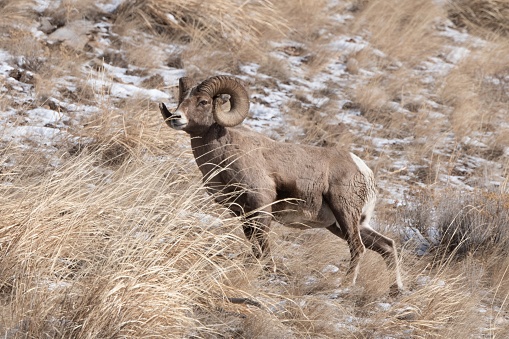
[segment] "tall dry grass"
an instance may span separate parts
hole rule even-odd
[[[451,116],[452,127],[460,140],[466,135],[470,136],[476,132],[494,131],[494,139],[499,139],[501,145],[506,145],[503,140],[504,131],[493,127],[502,124],[505,118],[504,110],[509,100],[509,85],[507,80],[508,70],[504,61],[506,57],[509,46],[507,39],[495,37],[484,45],[476,49],[445,77],[438,91],[439,98],[453,108]],[[494,147],[493,140],[487,140]]]
[[[23,25],[31,22],[34,16],[33,10],[31,9],[32,1],[20,0],[2,0],[0,3],[1,16],[2,20],[0,22],[0,28],[5,29],[11,29],[13,24]]]
[[[443,329],[455,336],[463,333],[460,337],[487,335],[495,337],[504,337],[508,332],[509,327],[504,318],[508,309],[507,300],[509,293],[509,283],[507,253],[508,199],[507,192],[502,188],[496,191],[476,190],[469,192],[461,192],[451,189],[433,193],[429,190],[416,191],[405,207],[400,208],[402,213],[396,219],[404,222],[408,226],[418,229],[431,246],[427,257],[423,256],[412,269],[417,284],[424,289],[429,288],[428,284],[430,276],[433,283],[439,283],[441,289],[453,288],[451,295],[443,296],[447,299],[452,298],[450,306],[455,303],[456,315],[464,319],[464,325],[470,324],[466,327],[444,325]],[[427,282],[423,284],[424,274]],[[415,284],[413,288],[420,289]],[[421,295],[421,291],[414,295]]]
[[[497,34],[505,35],[509,34],[509,23],[507,19],[509,16],[509,4],[503,0],[456,0],[449,3],[448,15],[454,23],[460,26],[465,26],[477,33],[482,33],[483,30],[485,35],[489,32]]]
[[[170,146],[182,142],[174,138],[162,136],[153,126],[132,136],[110,134],[109,143],[104,141],[94,147],[90,145],[73,155],[67,155],[61,166],[29,178],[15,175],[17,168],[12,168],[11,184],[1,184],[0,266],[1,274],[0,290],[2,307],[0,330],[5,335],[15,337],[72,337],[76,338],[160,336],[171,337],[212,335],[215,330],[198,322],[195,313],[203,309],[213,309],[229,292],[225,281],[228,274],[242,274],[242,260],[230,256],[249,249],[237,229],[239,224],[222,210],[213,205],[201,186],[196,171],[189,171],[189,156]],[[114,141],[118,142],[128,154],[110,152]],[[17,150],[7,148],[6,155]]]
[[[67,154],[62,154],[63,164],[29,176],[17,174],[18,168],[13,168],[8,181],[1,184],[0,258],[1,282],[1,333],[14,337],[158,337],[335,337],[389,335],[398,337],[413,336],[437,336],[443,333],[466,333],[481,325],[479,319],[473,318],[477,299],[463,290],[464,280],[451,263],[431,273],[425,260],[416,262],[413,256],[402,250],[402,261],[409,292],[396,300],[387,297],[391,272],[383,269],[383,260],[371,252],[363,260],[358,288],[346,290],[338,288],[348,265],[349,252],[345,243],[324,230],[301,232],[275,225],[270,235],[276,271],[268,271],[250,258],[250,246],[242,235],[239,222],[213,203],[204,191],[187,145],[187,138],[162,126],[159,116],[142,102],[129,102],[123,116],[104,109],[92,117],[81,133],[82,147]],[[227,302],[229,297],[239,297],[261,302],[259,306]],[[5,149],[5,155],[15,153],[17,149]]]
[[[388,296],[391,275],[378,255],[368,252],[363,260],[357,289],[340,288],[349,257],[347,244],[323,230],[301,232],[274,225],[270,238],[276,270],[269,270],[250,257],[250,246],[242,235],[240,222],[213,203],[204,191],[185,136],[167,130],[151,103],[144,98],[112,99],[81,81],[74,91],[62,92],[66,99],[98,106],[100,113],[77,119],[67,130],[72,140],[58,145],[57,162],[44,149],[19,147],[3,141],[0,153],[0,229],[0,334],[9,337],[59,337],[63,338],[132,337],[204,337],[287,338],[384,337],[405,338],[507,336],[509,328],[504,320],[509,290],[507,256],[505,250],[506,196],[480,194],[472,197],[438,196],[402,207],[378,207],[375,224],[397,239],[396,230],[407,223],[425,230],[438,219],[443,233],[436,245],[442,250],[418,258],[408,244],[401,243],[401,263],[407,292],[396,298]],[[385,128],[366,132],[371,136],[420,139],[400,151],[423,168],[418,179],[390,179],[411,187],[415,182],[439,186],[439,170],[460,158],[457,153],[440,156],[434,153],[447,132],[485,132],[505,119],[502,112],[507,99],[504,57],[507,53],[502,39],[476,51],[435,87],[421,84],[412,68],[424,58],[440,50],[441,39],[433,34],[435,18],[445,18],[444,9],[431,1],[355,1],[357,7],[348,9],[354,31],[375,45],[361,51],[348,61],[349,79],[355,83],[351,95],[364,117]],[[287,62],[268,55],[271,35],[293,39],[280,51],[287,56],[306,56],[309,77],[327,68],[328,63],[341,56],[326,49],[330,32],[351,34],[350,26],[329,21],[332,10],[324,1],[243,2],[218,0],[213,2],[127,1],[112,15],[117,38],[104,60],[120,66],[136,65],[144,72],[161,63],[186,68],[188,74],[203,77],[220,72],[236,73],[242,60],[256,60],[270,79],[255,85],[268,87],[292,81]],[[53,84],[62,76],[84,77],[80,68],[88,54],[31,43],[29,33],[15,30],[0,37],[1,47],[28,60],[19,67],[35,73],[34,90],[38,100],[20,107],[0,92],[0,108],[28,109],[46,103]],[[291,106],[293,117],[306,132],[302,142],[324,145],[347,144],[365,145],[369,139],[344,124],[332,125],[326,120],[337,114],[338,85],[331,82],[320,95],[332,100],[318,110],[305,103],[306,92],[295,90]],[[91,19],[102,16],[93,3],[68,0],[44,12],[59,25],[81,18]],[[430,96],[459,112],[437,118],[435,108],[413,97],[430,89]],[[366,154],[391,167],[394,153],[378,154]],[[160,54],[169,40],[183,48],[170,55]],[[0,7],[5,14],[23,2],[1,0]],[[508,138],[497,130],[490,145],[507,145]],[[390,102],[397,102],[410,111],[408,115],[394,114]],[[246,298],[260,303],[232,303],[225,298]],[[365,71],[391,71],[367,80]],[[22,20],[33,20],[32,13],[16,11]],[[156,78],[149,88],[164,87],[164,81]],[[459,114],[470,107],[471,117]],[[403,216],[397,208],[408,208]],[[21,114],[17,123],[25,123]]]
[[[445,17],[445,11],[440,5],[432,1],[424,0],[413,1],[409,0],[401,1],[392,0],[388,1],[367,1],[363,4],[353,25],[354,32],[368,33],[370,42],[377,48],[389,56],[387,57],[402,61],[418,62],[438,48],[440,44],[440,38],[434,32],[434,26],[440,18]],[[387,60],[389,63],[393,60]]]
[[[437,252],[437,258],[450,260],[463,258],[469,255],[473,255],[481,257],[506,253],[507,244],[509,236],[506,231],[509,220],[508,210],[509,206],[509,197],[507,193],[502,191],[485,191],[481,190],[470,192],[455,192],[453,189],[435,193],[427,191],[419,192],[413,206],[403,218],[408,225],[416,228],[427,237]]]
[[[286,22],[275,9],[273,4],[269,1],[245,2],[233,0],[222,0],[210,2],[194,1],[165,0],[161,1],[151,0],[149,1],[136,1],[123,3],[117,11],[117,23],[122,24],[133,22],[144,27],[152,32],[179,38],[183,41],[194,41],[204,45],[214,45],[227,44],[231,47],[231,51],[242,49],[243,44],[255,49],[261,44],[260,37],[265,31],[281,32]]]

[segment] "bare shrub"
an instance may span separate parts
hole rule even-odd
[[[403,215],[405,222],[410,226],[416,228],[434,244],[439,254],[436,258],[440,260],[462,259],[467,255],[477,255],[482,256],[501,251],[505,253],[509,240],[509,195],[505,193],[488,192],[484,191],[460,192],[448,190],[432,195],[425,191],[420,193],[414,206],[409,209],[408,213]]]

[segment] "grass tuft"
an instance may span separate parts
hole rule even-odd
[[[448,15],[455,24],[461,27],[467,27],[477,31],[482,30],[489,31],[505,36],[509,35],[509,22],[507,18],[509,17],[509,3],[504,0],[455,0],[450,2],[448,11]]]
[[[244,2],[233,0],[224,0],[209,2],[174,0],[150,1],[133,1],[123,3],[117,11],[117,21],[123,24],[132,22],[152,32],[165,35],[170,35],[179,39],[184,42],[194,41],[204,45],[226,44],[234,46],[238,49],[245,45],[256,48],[263,42],[259,39],[265,31],[280,33],[285,26],[285,21],[275,9],[273,4],[269,1]]]
[[[481,257],[499,253],[506,253],[506,249],[509,243],[509,234],[506,229],[509,224],[509,195],[505,193],[476,190],[472,192],[462,192],[446,191],[438,194],[433,198],[426,193],[421,196],[406,218],[407,225],[417,228],[422,234],[427,236],[430,243],[438,250],[436,258],[440,262],[455,259],[462,259],[469,255],[473,255]]]

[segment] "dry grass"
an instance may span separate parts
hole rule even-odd
[[[437,252],[436,258],[439,262],[463,258],[468,255],[475,255],[481,257],[488,257],[493,254],[498,254],[501,250],[504,254],[507,247],[508,235],[506,231],[509,220],[508,210],[509,204],[509,196],[505,193],[497,192],[475,191],[467,194],[450,190],[433,195],[428,191],[419,192],[415,207],[408,211],[408,215],[402,217],[409,226],[417,228],[423,234],[429,236],[430,243],[434,245]],[[430,209],[435,214],[429,214]]]
[[[163,136],[151,127],[137,125],[137,135],[129,128],[121,135],[110,132],[116,130],[114,119],[109,119],[110,126],[99,133],[87,134],[100,144],[94,148],[87,148],[67,159],[61,167],[31,178],[14,178],[12,186],[2,185],[1,258],[0,262],[2,305],[10,314],[2,314],[1,331],[14,336],[39,337],[43,335],[51,336],[85,338],[118,336],[137,337],[144,336],[193,335],[193,327],[202,334],[212,331],[197,324],[192,314],[202,308],[214,307],[216,300],[222,300],[225,287],[222,282],[227,273],[240,269],[239,263],[228,259],[230,253],[247,250],[244,240],[233,234],[239,224],[212,205],[202,188],[188,184],[200,181],[196,173],[180,167],[190,159],[168,151],[167,145],[177,141]],[[110,151],[114,142],[129,154],[121,154],[123,161],[111,162],[120,155]],[[170,161],[155,162],[149,159],[163,155],[172,157]],[[136,122],[147,121],[146,117],[137,117]],[[98,140],[97,135],[107,135],[106,139]]]
[[[181,55],[182,65],[185,70],[187,75],[197,81],[206,79],[206,77],[214,75],[218,73],[224,73],[237,74],[239,71],[239,60],[240,56],[237,54],[231,54],[229,46],[222,46],[216,47],[208,46],[204,46],[199,43],[191,43]],[[253,51],[254,55],[260,51]]]
[[[388,1],[370,1],[363,5],[359,15],[354,25],[354,30],[358,32],[368,30],[370,35],[369,39],[373,45],[381,50],[390,57],[402,61],[407,61],[411,62],[415,58],[414,63],[422,60],[423,56],[428,55],[439,48],[440,39],[434,33],[434,25],[438,19],[445,16],[443,9],[437,4],[432,1],[424,0],[413,1],[411,0],[400,1],[396,0]]]
[[[265,80],[247,80],[258,93],[283,84],[292,84],[291,57],[302,58],[304,79],[311,82],[343,53],[330,51],[329,40],[335,34],[356,32],[372,45],[345,58],[346,72],[340,80],[349,81],[353,108],[363,114],[357,116],[340,111],[337,102],[344,99],[338,85],[330,80],[325,90],[304,91],[301,86],[288,95],[292,98],[281,110],[305,132],[299,142],[325,146],[336,145],[361,147],[385,181],[408,188],[411,197],[414,184],[432,186],[406,205],[379,204],[374,224],[396,240],[403,225],[417,227],[431,240],[428,231],[432,225],[441,232],[433,252],[418,258],[409,244],[401,243],[401,262],[406,292],[396,298],[388,295],[392,275],[378,255],[369,251],[363,259],[357,288],[340,288],[350,258],[346,243],[324,230],[297,231],[275,225],[270,235],[272,257],[262,264],[252,258],[239,221],[212,202],[202,187],[186,136],[168,130],[147,98],[112,99],[107,88],[92,87],[86,76],[108,77],[106,70],[85,51],[39,44],[28,31],[6,28],[0,36],[0,47],[19,59],[13,78],[32,86],[34,101],[13,103],[8,79],[0,79],[0,111],[18,111],[9,119],[16,126],[28,123],[24,111],[41,105],[57,111],[63,108],[51,101],[52,96],[99,107],[97,113],[66,112],[73,120],[65,130],[70,139],[62,141],[52,155],[27,138],[21,146],[3,140],[0,146],[0,334],[9,337],[100,338],[104,337],[365,338],[380,337],[409,338],[507,336],[507,298],[509,291],[506,229],[508,221],[507,193],[476,190],[468,195],[441,191],[440,173],[451,173],[463,156],[481,156],[498,161],[508,174],[509,166],[502,153],[509,144],[505,115],[507,103],[507,39],[495,36],[484,46],[467,46],[472,51],[444,77],[436,76],[436,83],[422,83],[415,66],[428,56],[442,54],[435,24],[446,17],[445,10],[432,1],[354,1],[350,7],[328,7],[325,0],[268,2],[151,0],[125,2],[111,17],[116,35],[110,50],[104,51],[104,62],[121,67],[135,66],[144,77],[162,65],[184,69],[197,80],[219,73],[238,74],[244,61],[256,62]],[[83,18],[92,20],[103,15],[92,1],[65,0],[43,12],[56,25]],[[36,15],[24,9],[25,1],[0,1],[0,9],[18,23],[32,23]],[[411,138],[409,145],[391,144],[380,151],[370,137]],[[413,175],[398,177],[397,153],[419,168]],[[336,124],[338,113],[375,128],[359,131],[349,122]],[[167,90],[164,78],[156,75],[141,86]],[[350,24],[340,24],[329,17],[332,11],[353,16]],[[461,144],[463,136],[479,138],[489,149]],[[257,306],[227,302],[226,297],[244,297],[261,303]],[[54,86],[66,76],[75,77],[74,88]],[[486,27],[486,23],[461,15],[463,23]],[[276,37],[287,37],[282,48],[269,44]],[[451,149],[440,149],[450,134],[455,135]],[[329,99],[318,108],[309,97]],[[93,68],[90,75],[82,75],[85,62]],[[168,53],[167,42],[176,43],[173,55]],[[395,103],[408,111],[405,115],[393,108]],[[1,21],[0,28],[11,27],[13,21]],[[478,175],[488,182],[490,178],[478,168]],[[275,270],[263,266],[269,261],[275,263]]]
[[[170,35],[185,41],[193,41],[198,42],[202,45],[214,45],[227,44],[242,48],[243,45],[247,45],[256,50],[261,43],[260,37],[266,30],[277,33],[281,32],[285,25],[284,20],[275,9],[271,2],[267,1],[249,2],[241,2],[233,0],[224,0],[211,2],[170,0],[158,1],[152,0],[150,1],[136,1],[123,4],[117,12],[117,23],[122,24],[133,22],[155,33]]]
[[[466,58],[453,70],[446,76],[438,93],[441,100],[452,107],[451,124],[460,141],[466,135],[470,135],[474,132],[495,130],[495,138],[500,138],[503,132],[493,127],[500,124],[504,120],[502,111],[506,106],[509,99],[507,76],[508,72],[507,67],[503,61],[509,49],[509,45],[505,39],[497,38],[476,50]]]
[[[0,0],[0,10],[2,13],[2,19],[0,23],[0,28],[5,29],[11,29],[13,24],[23,25],[31,22],[34,14],[30,6],[32,1],[26,0]]]
[[[324,29],[331,23],[327,11],[328,2],[324,0],[318,0],[306,1],[300,0],[296,1],[286,0],[282,0],[274,3],[281,16],[287,20],[287,24],[290,28],[289,37],[300,42],[312,42],[320,38],[320,30]]]
[[[465,26],[478,33],[483,30],[485,35],[487,30],[488,31],[507,36],[509,33],[509,23],[507,19],[509,16],[509,4],[503,0],[456,0],[450,2],[449,6],[448,15],[454,23],[460,26]]]
[[[103,3],[107,1],[77,0],[63,0],[57,3],[53,2],[49,2],[47,7],[42,14],[50,19],[51,24],[57,27],[61,27],[71,22],[78,20],[85,20],[94,21],[108,14],[104,13],[97,5],[98,3]]]
[[[353,96],[355,105],[359,108],[362,114],[368,117],[368,120],[378,121],[379,122],[384,119],[382,115],[387,111],[390,98],[385,89],[385,86],[382,84],[380,79],[373,79],[363,86],[359,86],[354,89]]]

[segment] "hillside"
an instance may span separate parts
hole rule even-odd
[[[503,338],[509,335],[508,227],[509,223],[509,4],[503,0],[367,0],[259,1],[110,0],[92,1],[0,0],[0,315],[0,334],[7,338],[101,338],[105,337],[246,338]],[[160,101],[175,108],[178,79],[187,75],[198,82],[217,74],[232,74],[245,81],[251,96],[250,116],[243,124],[276,140],[328,147],[339,144],[360,156],[375,172],[380,193],[373,226],[397,240],[406,290],[399,296],[389,296],[390,275],[379,256],[369,251],[363,260],[357,287],[341,286],[349,259],[348,246],[324,230],[298,231],[275,224],[270,235],[272,257],[260,262],[253,258],[239,222],[206,194],[185,133],[168,129],[156,107]]]

